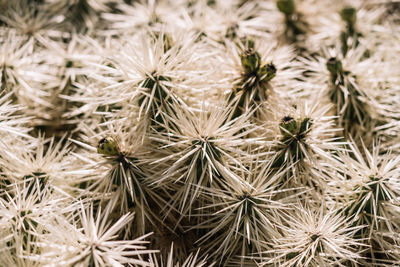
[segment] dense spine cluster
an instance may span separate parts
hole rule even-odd
[[[400,28],[399,3],[393,0],[318,1],[314,0],[177,0],[0,0],[0,266],[75,266],[84,267],[117,266],[185,267],[226,266],[394,266],[400,261]]]

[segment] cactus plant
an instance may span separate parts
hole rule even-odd
[[[400,259],[400,173],[399,169],[400,97],[400,34],[398,4],[393,0],[318,1],[314,0],[177,0],[0,0],[0,266],[154,266],[396,266]]]

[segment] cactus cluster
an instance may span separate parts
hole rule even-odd
[[[0,0],[0,266],[59,266],[82,267],[117,266],[185,267],[226,266],[396,266],[400,260],[400,4],[394,0],[356,0],[352,1],[278,0]]]

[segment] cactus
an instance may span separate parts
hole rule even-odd
[[[398,167],[400,162],[400,79],[399,18],[394,1],[355,0],[350,2],[302,0],[231,0],[139,0],[0,0],[0,266],[65,266],[69,267],[128,266],[198,266],[395,266],[400,260],[400,171]]]

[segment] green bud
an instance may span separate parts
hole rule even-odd
[[[342,62],[335,57],[332,57],[327,61],[326,66],[328,70],[331,74],[335,74],[343,72],[342,63]]]
[[[286,15],[290,15],[294,13],[295,11],[295,5],[294,0],[278,0],[277,3],[277,7],[279,10],[280,11]]]
[[[119,154],[120,153],[119,148],[119,147],[116,140],[113,137],[109,136],[100,140],[97,147],[97,152],[100,154],[108,156],[115,156]]]
[[[350,7],[346,7],[341,10],[340,15],[343,21],[344,21],[350,24],[355,24],[357,16],[355,8],[348,6]]]
[[[265,82],[268,82],[276,76],[276,74],[277,70],[275,66],[271,61],[271,63],[264,65],[260,68],[259,73],[260,79]]]
[[[258,67],[259,68],[261,60],[261,57],[258,52],[253,49],[249,49],[242,53],[241,58],[241,63],[246,73],[251,73],[257,71]]]
[[[290,116],[285,116],[282,120],[282,121],[279,125],[281,134],[286,137],[290,137],[297,134],[298,130],[298,126],[296,121]]]

